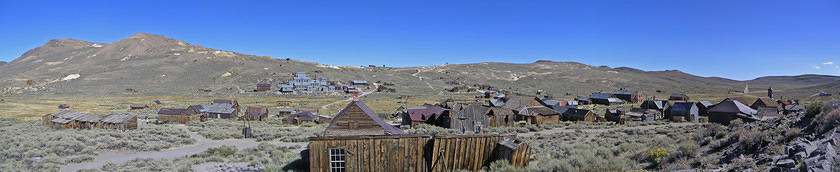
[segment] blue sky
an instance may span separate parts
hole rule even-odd
[[[415,1],[175,1],[11,1],[1,0],[0,5],[0,61],[11,61],[26,51],[57,38],[73,38],[88,41],[110,43],[139,32],[158,34],[206,47],[280,58],[292,58],[334,65],[365,65],[412,66],[493,61],[521,63],[529,63],[537,60],[574,61],[592,65],[625,66],[648,70],[676,69],[701,76],[717,76],[735,79],[751,79],[759,76],[813,74],[840,75],[840,1],[833,0],[819,1],[680,0],[548,1],[495,1],[491,0]]]

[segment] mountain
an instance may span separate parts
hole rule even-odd
[[[146,95],[195,95],[198,89],[212,89],[214,94],[233,94],[252,89],[256,83],[269,83],[278,84],[290,79],[293,72],[307,72],[316,77],[325,77],[332,81],[346,82],[357,79],[395,83],[397,94],[417,95],[435,93],[454,87],[453,82],[465,85],[488,85],[533,93],[537,90],[543,90],[556,95],[568,93],[576,95],[586,95],[591,92],[616,90],[620,88],[650,92],[658,91],[688,93],[726,93],[731,90],[743,90],[745,82],[749,82],[751,90],[761,90],[771,85],[778,90],[796,89],[840,82],[840,77],[815,75],[763,77],[748,81],[737,81],[718,77],[700,77],[676,70],[658,71],[646,71],[625,67],[612,68],[604,66],[599,67],[573,62],[538,61],[533,63],[523,64],[489,62],[470,64],[452,64],[433,66],[396,68],[378,67],[331,66],[310,62],[305,62],[292,59],[280,59],[207,48],[158,35],[139,33],[112,43],[99,43],[70,39],[56,39],[26,52],[18,58],[0,68],[0,92],[8,94],[45,94],[91,96],[121,94],[128,88],[137,90]]]

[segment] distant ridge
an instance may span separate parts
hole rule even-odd
[[[517,90],[528,93],[541,90],[558,95],[570,94],[581,95],[599,91],[614,91],[620,88],[650,92],[661,91],[687,93],[726,93],[732,90],[743,90],[744,83],[748,81],[751,88],[765,88],[770,86],[781,91],[813,87],[840,82],[840,77],[824,75],[770,76],[747,81],[739,81],[717,77],[700,77],[677,70],[649,71],[626,67],[593,66],[576,62],[558,62],[543,60],[525,64],[490,62],[415,67],[381,68],[372,69],[352,66],[330,66],[317,63],[258,56],[208,48],[154,34],[138,33],[112,43],[100,43],[71,39],[55,39],[26,52],[14,60],[0,67],[0,90],[7,94],[46,94],[91,95],[122,94],[127,87],[148,95],[195,95],[197,89],[214,89],[213,94],[238,93],[252,89],[256,83],[271,83],[278,84],[290,78],[292,72],[311,72],[319,77],[326,77],[330,80],[343,82],[358,79],[396,83],[397,94],[408,94],[436,92],[453,87],[452,82],[470,86],[487,85],[499,88]],[[78,80],[61,80],[67,76],[78,74]]]

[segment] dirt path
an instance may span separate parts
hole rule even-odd
[[[350,98],[343,100],[336,101],[325,105],[321,106],[321,109],[327,109],[327,107],[328,107],[335,104],[352,101],[353,99],[353,97],[350,97]],[[359,96],[359,97],[363,97],[367,95],[375,92],[378,88],[378,84],[374,84],[374,88],[366,92],[362,92]]]
[[[637,129],[648,130],[667,126],[678,127],[694,125],[698,123],[671,123],[664,125],[649,125],[645,126],[625,127],[618,127],[606,129],[580,129],[583,132],[588,133],[592,133],[596,134],[608,131],[616,130],[621,129]],[[579,129],[548,129],[550,130],[544,130],[537,132],[522,133],[516,135],[522,137],[533,136],[537,133],[544,135],[559,133],[574,132]]]
[[[116,163],[121,163],[140,158],[169,159],[174,159],[199,153],[211,148],[222,146],[222,145],[233,146],[239,149],[253,148],[259,145],[259,143],[251,139],[212,140],[199,136],[193,132],[189,132],[191,138],[196,140],[196,144],[163,151],[142,152],[124,151],[112,151],[100,153],[94,158],[93,162],[89,162],[77,164],[69,164],[61,167],[60,171],[77,171],[83,169],[95,169],[100,167],[107,162]],[[305,147],[308,142],[270,142],[273,144],[283,146],[298,146]],[[187,130],[185,126],[176,126],[175,128]]]

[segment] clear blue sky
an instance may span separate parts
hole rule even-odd
[[[495,1],[490,0],[422,1],[295,1],[273,2],[247,1],[240,2],[218,1],[171,2],[165,1],[43,1],[3,0],[0,4],[0,60],[11,61],[26,51],[57,38],[73,38],[88,41],[110,43],[139,32],[158,34],[206,47],[280,58],[288,57],[334,65],[366,65],[411,66],[492,61],[527,63],[541,59],[559,61],[575,61],[593,65],[625,66],[649,70],[676,69],[702,76],[718,76],[736,79],[748,79],[768,75],[828,74],[840,76],[840,1],[832,0],[819,1],[677,0],[644,1],[640,0],[588,1]]]

